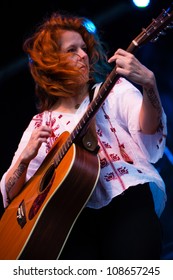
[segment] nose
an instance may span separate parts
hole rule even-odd
[[[87,55],[87,53],[81,48],[79,48],[78,51],[78,56],[82,59],[86,57]]]

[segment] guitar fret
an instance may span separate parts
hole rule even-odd
[[[79,133],[79,130],[78,125],[73,131],[71,134],[71,138],[72,144],[76,138],[77,137]]]
[[[56,158],[54,160],[54,165],[57,167],[67,152],[73,142],[70,136],[66,141],[61,147],[58,152],[58,154]]]

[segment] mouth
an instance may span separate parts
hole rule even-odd
[[[87,66],[83,64],[83,66],[82,64],[79,68],[81,71],[86,73],[87,71],[88,73],[88,67]]]

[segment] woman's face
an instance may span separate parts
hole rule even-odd
[[[61,36],[60,43],[61,46],[60,51],[66,53],[72,53],[71,60],[75,67],[77,66],[83,75],[85,75],[88,80],[89,74],[89,60],[87,52],[87,47],[82,37],[79,33],[75,31],[70,31],[68,30],[63,32]]]

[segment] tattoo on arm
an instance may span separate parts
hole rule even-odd
[[[146,90],[147,95],[150,101],[154,108],[158,111],[159,117],[161,116],[162,111],[160,103],[158,98],[153,89],[154,88],[149,88],[151,89]]]
[[[26,170],[27,166],[28,165],[24,163],[20,163],[16,170],[14,172],[13,176],[11,176],[7,182],[6,187],[7,193],[9,193],[11,189],[12,189],[16,182],[24,172]]]

